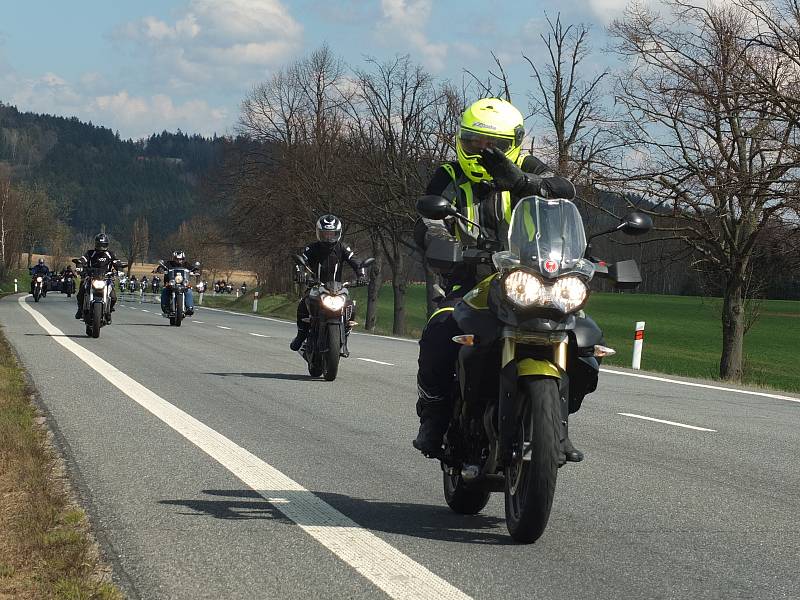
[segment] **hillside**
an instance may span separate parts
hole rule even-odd
[[[93,234],[104,225],[110,234],[143,215],[149,222],[151,236],[160,237],[173,232],[182,223],[201,209],[201,185],[204,178],[221,159],[225,139],[164,132],[139,141],[125,140],[108,128],[70,118],[19,112],[16,108],[0,104],[0,164],[10,165],[15,181],[44,185],[49,196],[57,205],[66,223],[82,234]]]

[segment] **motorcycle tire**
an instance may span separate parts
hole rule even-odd
[[[182,295],[176,298],[176,303],[175,326],[180,327],[182,321],[184,317],[184,299]]]
[[[520,391],[522,395],[522,413],[519,423],[517,447],[524,449],[517,461],[505,468],[505,508],[506,524],[511,537],[519,543],[534,543],[543,533],[548,522],[554,496],[559,463],[561,430],[558,380],[547,377],[523,377],[520,381]]]
[[[492,492],[480,486],[466,486],[460,473],[451,476],[446,470],[443,473],[443,483],[445,500],[450,508],[455,512],[459,514],[472,515],[479,513],[487,504]]]
[[[330,325],[327,332],[328,338],[328,348],[324,358],[324,367],[323,376],[326,381],[332,381],[336,379],[338,372],[341,348],[341,344],[340,329],[338,324],[334,325]]]
[[[35,293],[34,293],[33,297],[35,302],[39,303],[39,295]]]
[[[100,335],[100,329],[102,325],[103,313],[103,306],[101,302],[96,302],[92,305],[91,314],[91,337],[97,339]]]
[[[323,368],[319,366],[312,365],[310,362],[308,365],[308,371],[311,377],[320,377],[323,373]]]

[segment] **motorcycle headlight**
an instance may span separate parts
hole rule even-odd
[[[343,307],[345,303],[345,298],[342,296],[336,296],[326,295],[321,298],[322,304],[328,309],[335,312],[340,311]]]
[[[519,270],[510,273],[505,280],[505,292],[509,299],[516,304],[522,307],[527,307],[537,305],[544,306],[550,298],[540,279],[534,275],[525,271]]]
[[[41,277],[37,277],[36,280],[37,282],[41,283],[43,280],[43,278]]]
[[[103,280],[93,280],[92,283],[92,287],[97,290],[101,290],[105,288],[107,283]]]
[[[177,272],[174,279],[177,284],[178,284],[182,283],[184,279],[182,274]]]
[[[557,280],[554,284],[551,290],[551,301],[555,308],[565,313],[573,312],[583,306],[588,296],[588,288],[583,280],[574,276],[567,276]]]

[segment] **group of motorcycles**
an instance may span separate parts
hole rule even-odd
[[[139,291],[148,292],[155,294],[159,293],[161,288],[161,282],[160,278],[154,275],[151,281],[148,281],[145,276],[141,280],[137,280],[135,276],[128,277],[121,275],[118,280],[118,283],[120,292],[127,292],[134,293]]]
[[[35,302],[39,302],[41,298],[46,297],[48,291],[59,291],[66,294],[68,298],[75,293],[75,284],[74,277],[51,273],[50,275],[37,274],[33,276],[33,290],[32,294]]]

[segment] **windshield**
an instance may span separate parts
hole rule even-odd
[[[569,200],[549,200],[532,196],[521,199],[513,211],[509,233],[509,251],[519,258],[522,265],[535,266],[544,274],[554,274],[565,269],[572,269],[583,258],[587,245],[583,223],[577,207]]]

